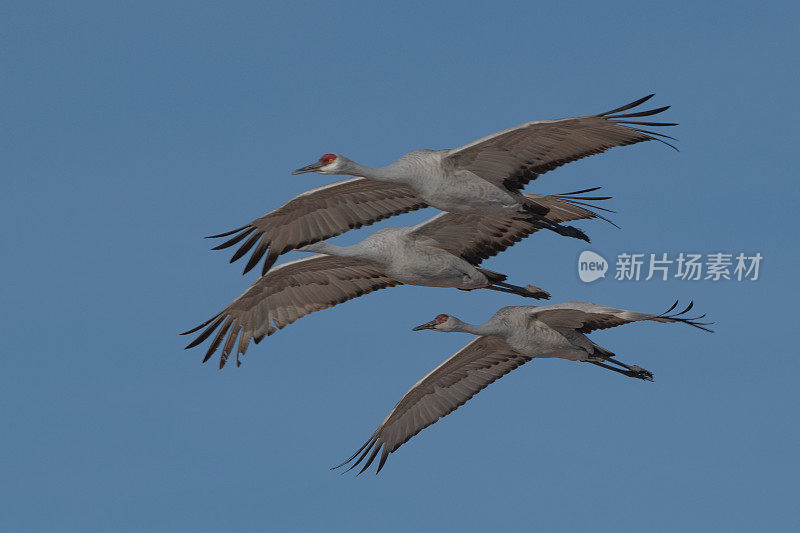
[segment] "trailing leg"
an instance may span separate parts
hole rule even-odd
[[[550,295],[548,292],[538,287],[531,285],[524,287],[514,285],[501,281],[497,281],[491,285],[484,287],[486,289],[520,295],[520,296],[538,299],[549,299]]]
[[[594,350],[593,357],[588,361],[598,366],[609,369],[627,376],[650,381],[653,381],[653,373],[636,365],[629,365],[614,358],[614,353],[592,342]],[[612,366],[605,363],[611,363],[617,366]]]
[[[650,381],[654,381],[652,372],[635,365],[631,366],[628,366],[628,369],[619,368],[597,361],[587,361],[599,367],[605,368],[629,377]]]

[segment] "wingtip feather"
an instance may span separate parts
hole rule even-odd
[[[249,224],[230,231],[215,235],[206,236],[205,238],[208,239],[225,237],[231,235],[240,231],[250,226],[249,225]]]

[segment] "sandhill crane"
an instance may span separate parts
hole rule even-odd
[[[628,126],[672,126],[676,123],[630,121],[626,119],[656,115],[670,106],[650,110],[620,114],[649,100],[652,94],[621,107],[597,115],[530,122],[484,137],[459,148],[448,150],[414,150],[387,167],[369,168],[336,153],[325,154],[317,162],[296,170],[294,174],[309,172],[358,176],[311,190],[296,197],[284,205],[244,226],[209,238],[232,237],[213,249],[224,249],[244,241],[231,258],[232,263],[254,249],[243,271],[248,272],[265,256],[261,274],[267,272],[281,254],[399,214],[430,206],[446,212],[510,216],[525,215],[547,228],[561,234],[588,240],[579,230],[558,224],[548,213],[547,208],[520,193],[527,183],[548,171],[570,162],[620,146],[656,140],[675,148],[658,137],[672,138],[662,134]]]
[[[677,301],[663,314],[651,314],[613,308],[593,303],[573,302],[541,306],[502,307],[487,323],[476,325],[468,324],[451,315],[441,314],[432,320],[413,329],[418,330],[428,329],[445,332],[463,332],[478,336],[414,385],[400,400],[367,442],[338,468],[352,462],[348,470],[352,470],[370,454],[359,474],[367,469],[382,449],[377,472],[383,467],[389,455],[422,430],[457,409],[484,388],[514,369],[535,358],[557,358],[587,362],[635,378],[652,381],[652,373],[638,366],[625,364],[613,358],[615,354],[596,344],[585,335],[593,330],[609,328],[637,321],[681,322],[709,332],[706,323],[697,322],[706,315],[690,318],[682,316],[692,308],[692,303],[683,311],[670,315],[677,305]]]
[[[495,255],[539,229],[538,225],[531,220],[497,216],[442,213],[423,223],[412,227],[379,230],[353,246],[335,246],[324,241],[309,245],[299,250],[325,254],[281,264],[267,273],[217,315],[183,334],[190,334],[206,327],[186,348],[197,346],[219,328],[208,349],[203,362],[207,361],[219,347],[227,332],[220,359],[220,369],[224,365],[238,337],[237,366],[251,339],[258,343],[266,335],[270,335],[301,317],[376,290],[403,284],[456,288],[467,290],[482,288],[536,298],[550,297],[546,292],[533,286],[519,287],[505,282],[505,275],[478,267],[482,260]],[[608,197],[577,196],[594,188],[565,195],[528,195],[531,199],[548,208],[552,219],[559,222],[600,217],[582,206],[586,200],[602,200]]]

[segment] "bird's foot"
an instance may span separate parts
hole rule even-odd
[[[610,357],[594,356],[590,356],[585,359],[585,361],[601,367],[629,377],[640,379],[647,381],[654,381],[652,372],[651,372],[636,365],[628,365],[615,360]],[[615,365],[619,366],[611,366]]]
[[[637,365],[633,365],[629,368],[630,376],[636,378],[648,381],[654,381],[653,377],[653,373]]]
[[[543,299],[550,299],[550,293],[538,287],[531,285],[527,285],[523,288],[528,292],[528,296],[532,298]]]
[[[579,229],[572,226],[568,226],[558,225],[556,231],[560,234],[569,237],[571,237],[590,242],[589,238],[584,232]]]

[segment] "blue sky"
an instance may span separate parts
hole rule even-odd
[[[796,6],[781,4],[574,3],[570,4],[415,2],[392,6],[346,2],[161,2],[24,2],[0,7],[4,192],[1,198],[4,349],[0,529],[7,531],[431,530],[540,529],[550,531],[792,530],[800,525],[795,500],[798,469],[797,378],[800,365],[793,335],[798,283],[794,213],[800,194],[789,160],[797,150]],[[409,386],[470,339],[409,330],[443,311],[477,323],[504,305],[525,303],[510,295],[410,287],[383,291],[299,321],[249,351],[242,368],[201,365],[202,351],[184,351],[181,332],[218,311],[253,281],[200,237],[242,225],[305,190],[332,181],[331,176],[288,174],[329,151],[339,152],[370,166],[387,164],[411,149],[453,147],[523,121],[603,112],[651,92],[677,123],[680,153],[653,142],[616,150],[553,171],[528,187],[528,192],[555,193],[602,185],[621,231],[605,223],[583,223],[592,245],[540,233],[485,264],[516,281],[550,289],[555,301],[584,300],[657,313],[680,297],[718,322],[713,336],[685,327],[643,323],[594,334],[597,342],[656,373],[654,384],[630,380],[586,364],[537,360],[501,380],[393,454],[380,476],[342,477],[327,470],[361,445]],[[619,253],[760,252],[765,259],[757,282],[659,281],[581,283],[576,272],[577,255],[587,248],[612,259]],[[435,214],[432,210],[391,219],[374,228],[409,225]],[[374,230],[369,228],[339,238],[350,243]]]

